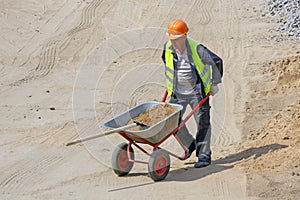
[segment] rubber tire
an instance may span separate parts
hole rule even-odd
[[[127,150],[128,145],[125,141],[124,143],[119,144],[115,149],[112,155],[112,167],[114,172],[119,176],[124,176],[128,174],[132,168],[134,163],[135,162],[130,162],[128,157]],[[130,147],[130,155],[133,160],[134,160],[134,152],[132,147]]]
[[[155,181],[159,181],[164,180],[168,173],[170,168],[170,158],[169,153],[162,149],[156,149],[150,156],[149,162],[148,165],[148,172],[150,177]]]

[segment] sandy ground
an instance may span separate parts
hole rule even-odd
[[[300,72],[299,41],[291,40],[276,42],[267,38],[277,33],[271,29],[276,26],[271,16],[262,16],[261,12],[265,7],[265,0],[254,1],[168,0],[108,0],[48,0],[44,1],[30,0],[1,0],[0,5],[1,14],[0,63],[0,113],[0,199],[213,199],[296,199],[300,196],[299,127]],[[187,161],[172,160],[170,172],[164,181],[154,183],[147,174],[147,165],[135,163],[130,175],[118,178],[111,169],[111,155],[116,145],[125,140],[118,135],[113,135],[66,148],[65,143],[78,138],[103,132],[101,123],[139,103],[161,99],[164,90],[164,69],[160,58],[166,26],[172,20],[177,18],[185,19],[191,28],[188,36],[203,43],[223,58],[225,67],[223,83],[217,96],[212,98],[213,152],[213,164],[205,169],[193,169],[193,162],[197,160],[194,155]],[[179,154],[183,153],[174,140],[170,139],[163,145]],[[147,156],[136,150],[136,157],[147,162]],[[192,119],[187,123],[192,133],[196,131]]]

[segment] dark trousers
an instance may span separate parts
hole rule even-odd
[[[197,124],[197,128],[196,141],[193,137],[189,132],[186,126],[183,126],[177,133],[177,135],[187,149],[191,146],[192,142],[196,142],[196,156],[200,158],[202,157],[211,158],[211,150],[210,146],[211,136],[210,113],[210,108],[209,99],[194,113],[194,117]],[[174,103],[179,104],[183,106],[183,111],[182,109],[180,120],[182,120],[182,117],[185,112],[187,106],[189,105],[193,110],[202,98],[200,95],[176,95],[172,95],[171,100],[170,98],[170,103]]]

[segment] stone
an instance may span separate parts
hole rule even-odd
[[[263,16],[267,16],[265,15],[269,14],[274,17],[275,17],[275,21],[278,25],[277,30],[281,31],[283,34],[283,36],[276,36],[275,40],[288,39],[286,38],[295,39],[300,39],[300,4],[299,0],[268,0],[267,3],[268,6],[266,10],[261,11],[262,15]]]

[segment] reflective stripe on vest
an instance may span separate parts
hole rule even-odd
[[[192,52],[192,57],[194,65],[195,63],[196,70],[199,75],[204,86],[204,90],[206,95],[210,92],[210,88],[212,83],[210,75],[211,74],[209,65],[204,65],[199,56],[197,50],[198,43],[188,38],[187,40]],[[172,94],[174,85],[173,83],[174,81],[174,57],[170,48],[171,47],[171,43],[169,40],[166,45],[165,54],[165,60],[166,64],[165,69],[166,81],[168,94],[169,96]]]

